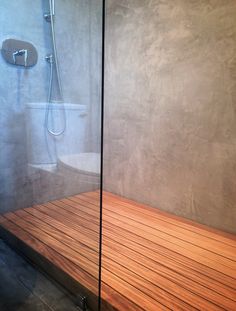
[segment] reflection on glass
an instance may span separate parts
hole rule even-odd
[[[0,189],[1,235],[13,248],[22,252],[68,290],[72,293],[76,304],[82,307],[86,304],[92,310],[98,309],[99,263],[100,198],[100,153],[101,75],[102,1],[52,0],[33,0],[1,1],[0,26],[0,41],[11,39],[4,49],[5,57],[0,57],[0,70],[2,74],[0,78],[0,126],[2,134],[0,138]],[[34,285],[30,290],[34,293]]]

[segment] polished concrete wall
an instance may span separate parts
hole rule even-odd
[[[35,67],[26,69],[7,64],[0,54],[0,156],[0,213],[28,206],[38,201],[40,197],[47,200],[59,194],[63,195],[63,189],[70,187],[55,174],[46,171],[42,175],[39,170],[37,173],[28,170],[29,161],[27,148],[33,148],[37,141],[31,146],[27,145],[27,133],[26,104],[34,102],[47,102],[49,75],[49,65],[44,59],[46,55],[52,52],[52,46],[50,26],[43,18],[43,14],[49,10],[48,0],[20,0],[14,1],[2,0],[0,14],[0,43],[6,39],[11,38],[32,42],[38,51],[38,62]],[[88,151],[99,151],[99,122],[93,121],[100,118],[100,101],[101,45],[101,1],[95,0],[88,1],[80,0],[57,0],[55,22],[59,61],[64,98],[67,103],[82,104],[88,108],[88,124],[86,142]],[[54,93],[58,92],[56,87]]]
[[[174,1],[162,0],[108,0],[107,17],[106,52],[105,152],[105,189],[167,211],[213,227],[236,233],[236,49],[236,2],[232,0],[197,1],[183,0]]]

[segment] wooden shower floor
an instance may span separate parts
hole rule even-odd
[[[152,311],[165,310],[236,310],[236,240],[235,236],[211,229],[118,196],[105,192],[103,207],[103,247],[102,270],[102,297],[105,302],[103,310],[148,310]],[[97,293],[98,249],[99,213],[97,192],[90,192],[21,210],[1,216],[0,222],[3,227],[59,267],[93,293]]]

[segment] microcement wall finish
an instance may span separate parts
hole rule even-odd
[[[108,0],[106,42],[106,74],[105,133],[105,189],[204,224],[236,233],[236,15],[236,2],[231,0],[179,0],[175,1],[163,0]]]

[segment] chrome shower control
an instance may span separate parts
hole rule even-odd
[[[16,64],[16,57],[19,56],[23,56],[24,54],[24,64],[25,68],[27,66],[28,52],[26,49],[20,49],[22,50],[18,50],[12,53],[14,54],[12,54],[13,58],[14,64]]]
[[[38,58],[38,56],[36,48],[29,42],[24,41],[15,39],[6,39],[2,44],[1,54],[7,63],[17,66],[23,66],[26,68],[36,65]]]
[[[49,63],[52,64],[54,62],[53,55],[54,54],[49,54],[45,56],[45,60]]]

